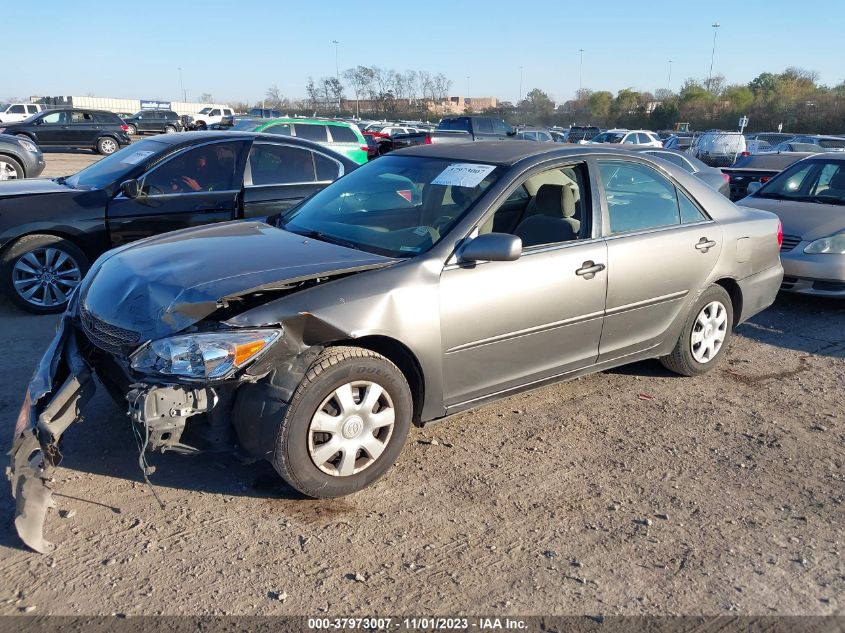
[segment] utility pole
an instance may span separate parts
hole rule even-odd
[[[335,47],[335,54],[336,76],[336,82],[339,83],[339,74],[338,55],[338,51],[339,41],[335,39],[331,41]],[[338,95],[337,109],[340,110],[341,103],[340,102],[340,95]]]
[[[672,61],[670,58],[668,61],[668,68],[669,68],[668,72],[667,87],[667,91],[671,91],[670,87],[671,83],[672,65]]]
[[[710,69],[708,77],[708,90],[712,91],[712,76],[716,45],[716,41],[717,31],[720,26],[719,22],[715,22],[711,25],[714,30],[713,39],[713,44],[711,56],[711,60]]]
[[[582,97],[583,84],[582,80],[583,76],[582,74],[583,64],[583,57],[584,49],[582,48],[578,50],[580,55],[579,64],[579,85],[578,100],[580,101]]]
[[[523,66],[520,66],[520,70],[519,91],[519,98],[517,104],[518,106],[522,99],[523,79]]]
[[[470,75],[466,75],[467,87],[467,94],[464,101],[465,105],[465,110],[467,106],[467,101],[471,98],[469,97],[470,91]]]
[[[180,89],[180,93],[184,102],[186,102],[187,101],[186,96],[184,89],[182,75],[182,67],[178,67],[177,69],[179,73]]]

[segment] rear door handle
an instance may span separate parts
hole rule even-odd
[[[712,247],[716,246],[716,242],[705,237],[702,237],[699,241],[694,247],[703,253],[705,253]]]
[[[592,279],[595,275],[597,273],[605,269],[605,265],[600,263],[596,264],[591,259],[583,263],[581,268],[577,269],[575,272],[576,275],[584,277],[586,279]]]
[[[203,212],[208,211],[221,211],[227,209],[226,205],[222,203],[209,203],[205,204],[201,204],[196,206],[194,210]]]

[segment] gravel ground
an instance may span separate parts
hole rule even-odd
[[[74,173],[101,159],[103,157],[92,150],[80,149],[60,149],[44,149],[44,156],[46,164],[45,168],[40,177],[45,177],[52,178],[60,176],[66,176]]]
[[[136,447],[126,418],[100,389],[86,421],[68,431],[46,534],[60,549],[46,557],[21,549],[12,525],[13,505],[8,492],[0,497],[0,614],[304,614],[308,615],[443,614],[845,614],[845,303],[782,295],[774,306],[739,329],[721,366],[703,378],[677,378],[653,362],[641,363],[510,398],[424,430],[414,429],[396,466],[375,486],[343,500],[317,501],[298,498],[266,464],[244,465],[227,456],[152,455],[153,481],[166,507],[161,511],[139,475]],[[56,318],[26,316],[2,300],[0,304],[0,421],[0,450],[6,452],[27,379],[53,332]],[[72,171],[92,155],[48,155],[48,176]]]

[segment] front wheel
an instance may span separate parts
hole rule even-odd
[[[165,134],[175,133],[177,131],[175,127],[171,126],[167,125],[169,126],[165,126],[164,131]]]
[[[102,137],[97,141],[96,146],[97,152],[102,155],[110,155],[116,152],[120,148],[118,143],[113,137]]]
[[[413,409],[410,390],[402,372],[385,357],[365,349],[354,347],[335,347],[326,349],[313,363],[295,392],[279,429],[272,463],[277,471],[293,488],[306,495],[318,498],[333,498],[357,492],[379,479],[396,460],[405,442],[409,430]]]
[[[671,354],[660,359],[662,363],[667,369],[684,376],[691,376],[703,374],[711,370],[719,361],[726,347],[731,335],[734,319],[733,308],[729,294],[720,286],[714,285],[704,291],[690,312],[681,334]]]
[[[75,244],[54,235],[29,235],[21,238],[4,252],[0,269],[4,288],[10,300],[26,311],[37,314],[59,313],[65,310],[71,293],[78,286],[89,266],[86,256]]]
[[[25,176],[22,165],[15,159],[7,156],[0,156],[0,181],[18,179],[24,178]]]

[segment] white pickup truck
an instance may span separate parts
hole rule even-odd
[[[192,124],[194,129],[203,130],[222,123],[230,126],[233,124],[234,112],[232,108],[218,107],[206,107],[194,116]]]
[[[0,122],[3,123],[17,122],[25,119],[46,109],[43,104],[21,103],[12,103],[10,104],[0,104]]]

